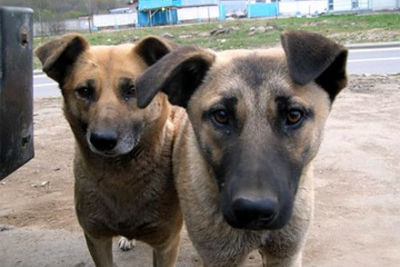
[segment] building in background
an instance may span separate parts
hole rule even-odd
[[[328,13],[361,12],[368,11],[393,10],[400,8],[400,0],[164,0],[163,0],[140,0],[136,1],[130,1],[131,4],[126,7],[109,10],[109,14],[98,14],[73,20],[59,21],[48,23],[35,23],[34,28],[34,35],[38,36],[60,34],[70,31],[84,31],[126,27],[137,27],[174,24],[190,22],[206,22],[219,19],[223,20],[226,18],[253,18],[266,17],[317,16],[321,14]]]
[[[386,10],[392,10],[400,8],[400,0],[328,0],[328,12],[346,12],[351,11],[364,10],[368,11],[369,10],[373,11]]]
[[[291,1],[287,0],[285,1],[280,1],[279,4],[279,15],[284,16],[315,16],[320,14],[327,13],[328,9],[328,4],[327,0],[313,0]]]
[[[96,14],[91,17],[91,25],[93,30],[97,30],[101,29],[112,28],[117,29],[121,27],[132,27],[137,25],[138,21],[137,8],[138,4],[134,1],[130,1],[130,4],[126,7],[111,9],[109,10],[109,14]]]
[[[184,22],[198,22],[214,20],[219,18],[219,5],[217,0],[139,0],[138,11],[138,26],[148,26],[172,24],[176,24]]]
[[[178,19],[179,23],[190,22],[205,22],[220,19],[220,15],[219,2],[218,0],[182,0],[182,5],[177,10]]]

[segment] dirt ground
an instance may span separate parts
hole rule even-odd
[[[326,127],[325,138],[315,162],[316,204],[315,217],[306,246],[304,256],[304,266],[399,266],[400,256],[400,76],[371,76],[369,77],[351,77],[350,85],[337,99]],[[35,143],[36,157],[26,165],[0,183],[0,266],[93,266],[74,213],[73,202],[73,180],[72,173],[73,141],[72,135],[61,111],[61,101],[57,99],[35,100],[34,120],[35,124]],[[151,252],[148,246],[140,244],[131,252],[120,252],[114,242],[115,261],[120,266],[151,266]],[[198,266],[198,258],[185,232],[182,237],[181,249],[178,266]],[[246,266],[261,266],[259,255],[255,252],[249,256]]]

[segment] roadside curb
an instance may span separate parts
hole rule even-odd
[[[36,69],[34,70],[33,71],[33,75],[40,75],[45,73],[40,69]]]
[[[365,43],[345,44],[345,46],[349,49],[364,49],[381,48],[400,47],[400,42],[385,42],[383,43]]]

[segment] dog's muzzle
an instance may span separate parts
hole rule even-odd
[[[258,200],[252,200],[244,198],[239,198],[232,201],[231,211],[229,215],[227,214],[225,217],[228,223],[235,228],[239,228],[255,230],[268,229],[271,225],[277,216],[278,212],[278,204],[276,201],[267,198]]]
[[[100,152],[104,152],[111,151],[115,148],[118,142],[118,134],[114,131],[109,130],[107,131],[102,131],[92,132],[89,139],[94,148]]]

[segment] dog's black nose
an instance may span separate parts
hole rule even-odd
[[[234,215],[236,219],[240,224],[244,226],[249,225],[266,225],[270,223],[274,219],[278,209],[278,204],[275,200],[267,199],[256,200],[256,201],[243,198],[239,198],[235,200],[234,199],[232,208]]]
[[[97,131],[99,132],[95,132],[91,133],[90,137],[90,141],[91,143],[97,150],[102,151],[109,151],[113,149],[117,145],[118,139],[118,135],[116,132],[112,131]]]

